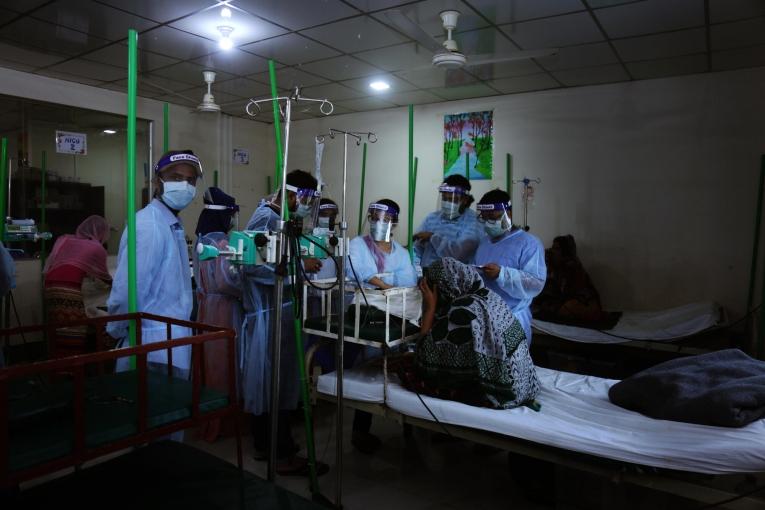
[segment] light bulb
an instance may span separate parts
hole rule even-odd
[[[231,18],[232,16],[231,10],[226,6],[225,6],[221,9],[220,13],[221,17],[226,18]]]
[[[391,87],[390,86],[387,82],[381,81],[375,81],[369,84],[369,86],[374,90],[379,91],[387,90]]]
[[[104,134],[113,135],[111,134],[116,134],[117,131],[113,129],[104,129],[103,132]]]
[[[225,37],[224,35],[219,41],[219,47],[223,50],[229,50],[233,48],[233,42],[230,37]]]

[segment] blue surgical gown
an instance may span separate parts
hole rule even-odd
[[[384,266],[383,271],[378,271],[374,256],[361,235],[351,240],[349,248],[349,256],[352,263],[353,271],[350,264],[347,264],[346,277],[351,281],[355,282],[354,269],[363,287],[369,288],[374,287],[367,281],[381,273],[391,273],[381,278],[386,284],[396,287],[411,287],[417,285],[417,276],[416,271],[410,259],[408,251],[393,239],[391,254],[384,254]]]
[[[271,345],[273,326],[274,304],[274,287],[276,280],[273,265],[261,265],[244,268],[243,301],[245,318],[242,327],[241,351],[239,357],[244,405],[244,411],[257,415],[269,412],[271,380]],[[296,409],[299,397],[299,377],[295,344],[291,287],[285,278],[284,295],[282,305],[282,324],[280,370],[280,400],[279,405],[281,409]],[[276,230],[280,216],[269,207],[267,202],[262,201],[247,224],[247,229],[257,231]]]
[[[183,320],[189,320],[193,304],[189,259],[184,230],[180,219],[159,200],[155,199],[136,214],[136,260],[137,282],[137,311]],[[128,280],[127,235],[126,230],[121,237],[118,258],[118,265],[107,304],[110,315],[128,313]],[[144,344],[166,340],[166,324],[144,319],[142,326],[142,340]],[[173,349],[173,365],[182,371],[188,371],[190,367],[191,352],[190,345]],[[113,337],[121,340],[120,347],[127,346],[128,322],[111,322],[107,327],[107,332]],[[166,350],[151,352],[148,357],[149,362],[167,364]],[[191,336],[189,328],[172,325],[172,339]],[[119,371],[127,368],[128,358],[119,358],[117,365]]]
[[[0,298],[3,297],[16,287],[15,278],[15,264],[10,254],[0,241]]]
[[[487,287],[500,295],[521,323],[527,338],[527,343],[531,343],[531,316],[530,305],[534,297],[542,291],[546,278],[546,269],[543,244],[536,237],[520,229],[514,229],[495,241],[486,236],[481,240],[475,256],[475,264],[482,265],[494,263],[500,266],[501,270],[497,279],[484,278]]]
[[[430,213],[415,232],[432,232],[433,234],[428,241],[419,241],[414,244],[416,259],[420,266],[426,267],[442,257],[452,257],[464,263],[471,263],[481,239],[485,235],[482,227],[477,218],[477,214],[472,209],[466,209],[461,215],[454,219],[450,220],[444,217],[440,211]]]

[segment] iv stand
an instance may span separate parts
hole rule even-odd
[[[285,103],[284,110],[279,102],[279,110],[285,120],[284,132],[285,136],[280,189],[281,196],[280,211],[281,217],[277,227],[278,245],[275,265],[276,282],[274,288],[274,316],[271,359],[271,390],[269,444],[269,453],[267,469],[267,477],[268,481],[274,481],[277,450],[277,436],[279,405],[279,394],[282,324],[282,306],[284,291],[284,275],[281,269],[282,263],[288,261],[289,257],[287,238],[287,223],[288,217],[286,193],[286,179],[288,160],[289,139],[292,103],[305,101],[321,103],[320,110],[325,116],[331,114],[334,108],[333,104],[325,98],[324,100],[301,97],[299,88],[295,87],[293,92],[288,96],[258,100],[250,99],[244,110],[251,116],[257,116],[261,111],[260,104],[276,101]],[[255,112],[251,111],[251,106],[256,108]]]
[[[532,182],[537,184],[541,183],[541,179],[538,178],[532,179],[525,177],[523,179],[511,181],[515,184],[519,183],[523,184],[523,190],[522,194],[523,198],[523,228],[526,232],[530,230],[528,223],[528,191]],[[511,199],[512,202],[512,196]]]
[[[319,135],[315,138],[318,142],[323,143],[324,137],[328,136],[333,140],[337,134],[343,135],[343,171],[340,232],[341,244],[340,274],[338,287],[340,292],[339,301],[340,305],[338,313],[338,335],[335,347],[336,397],[336,489],[335,508],[342,508],[343,424],[343,391],[345,311],[345,300],[344,302],[346,278],[345,268],[348,251],[347,231],[348,227],[346,212],[347,182],[347,169],[348,137],[354,138],[358,147],[361,143],[361,139],[364,134],[370,143],[374,143],[378,140],[373,132],[351,132],[330,128],[328,135]]]

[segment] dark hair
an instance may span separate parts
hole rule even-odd
[[[317,189],[318,183],[317,179],[307,172],[297,169],[289,172],[286,177],[286,183],[297,188],[310,189]]]
[[[480,200],[479,204],[507,203],[510,202],[510,195],[505,191],[497,188],[484,194]]]
[[[452,174],[444,179],[443,183],[450,186],[454,186],[459,187],[467,191],[471,191],[471,185],[469,180],[465,177],[461,175],[457,174]]]
[[[396,212],[397,215],[400,215],[401,210],[398,204],[394,201],[390,199],[379,199],[381,200],[376,200],[374,203],[382,204],[383,205],[394,208]]]

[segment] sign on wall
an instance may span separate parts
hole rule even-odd
[[[233,151],[233,163],[238,164],[244,165],[248,165],[250,156],[249,150],[245,149],[239,149],[235,148]]]
[[[83,133],[79,133],[62,131],[55,131],[56,141],[56,152],[59,153],[81,155],[87,155],[87,135]]]
[[[492,178],[493,172],[493,111],[487,111],[444,115],[444,143],[443,147],[444,177],[456,174],[465,176],[472,180],[488,180]]]

